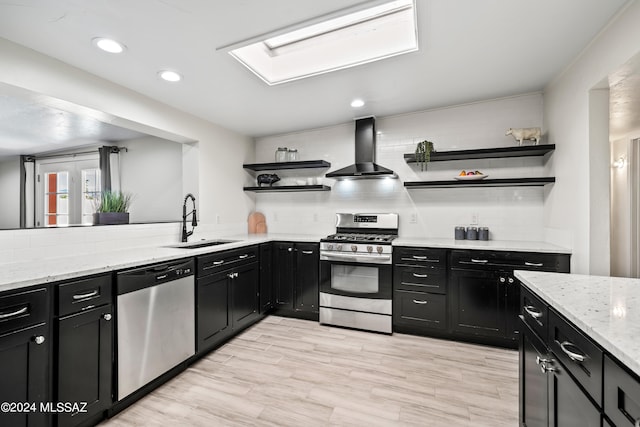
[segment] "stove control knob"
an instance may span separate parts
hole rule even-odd
[[[342,244],[338,244],[336,248],[338,251],[342,251]]]
[[[377,248],[376,249],[379,254],[382,254],[383,250],[383,247],[381,246],[377,246]]]
[[[373,249],[373,247],[371,246],[367,246],[367,251],[368,253],[372,253]]]
[[[356,252],[358,248],[357,245],[351,245],[351,250],[354,252]]]
[[[328,250],[333,250],[333,244],[328,244],[327,247]]]

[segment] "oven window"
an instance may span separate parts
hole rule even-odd
[[[368,294],[377,293],[379,289],[379,280],[378,267],[346,265],[331,265],[331,288],[339,291],[353,293],[364,293]]]

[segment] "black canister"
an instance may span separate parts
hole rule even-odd
[[[477,240],[478,236],[478,234],[477,227],[468,227],[466,230],[466,239],[469,240]]]
[[[487,227],[479,227],[478,230],[478,240],[482,240],[485,241],[489,240],[489,228]]]
[[[455,240],[464,240],[465,238],[465,227],[461,226],[456,226],[455,229]]]

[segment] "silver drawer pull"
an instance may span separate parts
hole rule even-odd
[[[529,305],[523,307],[524,311],[528,314],[535,319],[540,319],[543,315],[543,313],[539,311],[536,307]]]
[[[162,280],[168,277],[168,274],[164,274],[162,275],[156,276],[156,280]]]
[[[313,253],[313,251],[309,251],[303,250],[302,253],[308,255],[314,254]]]
[[[480,263],[485,264],[483,263],[488,263],[488,260],[484,259],[473,259],[472,257],[471,262],[476,263]]]
[[[216,265],[220,265],[224,263],[224,260],[219,260],[221,261],[215,261],[214,260],[213,265],[218,266]]]
[[[11,317],[18,316],[27,312],[28,308],[27,306],[26,306],[13,312],[4,314],[0,314],[0,319],[6,319]]]
[[[422,305],[427,304],[427,301],[421,300],[415,300],[414,298],[413,303]]]
[[[417,278],[426,278],[429,276],[426,274],[421,274],[413,273],[413,276]]]
[[[243,254],[245,255],[241,255],[240,254],[239,259],[243,259],[248,258],[249,255],[247,254]]]
[[[415,259],[421,260],[425,260],[428,258],[425,256],[421,256],[413,255],[412,257]]]
[[[112,319],[112,315],[109,313],[107,313],[102,316],[105,321],[110,321]]]
[[[98,290],[94,290],[94,291],[84,294],[76,294],[71,297],[75,300],[79,300],[92,297],[98,295]]]
[[[525,261],[524,265],[527,266],[537,267],[541,267],[545,264],[541,263],[535,263],[527,262]]]
[[[572,360],[578,362],[584,362],[585,358],[585,355],[580,354],[567,349],[567,346],[572,346],[576,347],[574,344],[568,341],[565,341],[559,344],[563,352]]]

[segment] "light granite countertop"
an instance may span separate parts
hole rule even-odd
[[[243,235],[217,235],[205,236],[205,240],[222,239],[235,241],[231,243],[188,250],[168,246],[170,245],[130,248],[125,248],[115,251],[103,251],[71,256],[49,258],[38,261],[0,263],[0,292],[40,284],[65,280],[90,275],[136,267],[147,264],[163,262],[272,241],[317,242],[326,235],[280,234],[271,234]],[[543,242],[509,241],[457,241],[453,239],[419,238],[399,238],[392,242],[394,246],[434,247],[438,248],[523,251],[528,252],[570,253],[570,250]]]
[[[550,253],[557,253],[570,254],[572,250],[545,242],[527,241],[510,241],[490,240],[486,241],[474,240],[457,240],[449,238],[410,238],[400,237],[393,241],[394,246],[424,247],[458,249],[485,250]]]
[[[81,255],[49,258],[36,262],[31,261],[27,262],[0,263],[0,292],[41,284],[60,281],[85,276],[136,267],[147,264],[170,261],[272,241],[317,242],[322,236],[293,234],[272,234],[250,235],[212,236],[205,240],[221,239],[235,241],[225,244],[194,249],[181,249],[168,246],[139,247],[114,251],[107,251]],[[191,244],[199,241],[192,241]]]
[[[516,271],[515,275],[526,286],[574,324],[602,347],[617,358],[636,374],[640,376],[640,279],[621,278],[583,275],[524,271]]]

